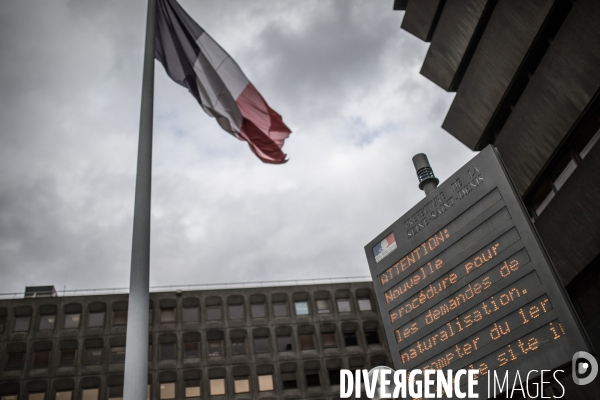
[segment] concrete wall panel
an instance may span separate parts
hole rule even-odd
[[[431,45],[426,56],[420,73],[444,89],[449,91],[473,37],[485,7],[489,0],[447,0],[444,6],[431,41]]]
[[[429,42],[431,39],[437,18],[438,19],[445,0],[421,0],[419,1],[412,1],[407,4],[406,12],[400,27],[423,41]]]
[[[488,125],[504,96],[555,0],[535,0],[523,2],[517,2],[510,0],[500,0],[496,5],[480,41],[462,80],[442,127],[471,149],[474,149]]]

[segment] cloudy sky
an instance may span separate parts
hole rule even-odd
[[[392,10],[393,0],[180,0],[183,7],[236,61],[293,132],[283,148],[291,160],[285,165],[262,165],[245,143],[232,138],[202,111],[188,91],[171,81],[160,64],[156,62],[152,218],[151,285],[199,284],[369,275],[363,246],[421,199],[411,159],[415,153],[426,152],[438,177],[443,180],[475,154],[440,128],[453,96],[418,74],[429,45],[399,29],[403,13]],[[146,3],[142,0],[5,0],[0,3],[0,293],[21,292],[25,286],[53,284],[58,290],[128,286]]]

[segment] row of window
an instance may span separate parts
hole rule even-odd
[[[289,333],[276,336],[275,344],[277,352],[288,352],[295,351],[297,345],[300,350],[313,350],[317,349],[315,333],[305,333],[296,335],[297,341],[293,341],[293,336]],[[102,365],[104,351],[103,347],[86,347],[82,352],[81,361],[83,365]],[[12,351],[7,353],[7,358],[5,370],[21,370],[25,367],[26,351]],[[33,369],[42,369],[50,367],[52,352],[51,350],[34,351],[31,367]],[[183,341],[182,346],[182,355],[184,359],[199,359],[201,355],[201,345],[199,341]],[[60,349],[57,367],[75,366],[79,350],[72,348],[68,349]],[[163,343],[158,345],[158,357],[160,361],[177,359],[177,342]],[[206,341],[207,357],[222,357],[226,355],[225,348],[225,341],[221,339]],[[230,338],[229,347],[232,355],[247,355],[249,351],[247,338]],[[252,341],[254,354],[271,353],[271,339],[267,337],[254,337]],[[335,332],[320,332],[320,344],[323,349],[338,348],[338,343]],[[108,359],[111,364],[125,363],[125,346],[111,346]],[[377,328],[364,328],[364,340],[367,345],[381,344]],[[359,340],[356,331],[348,331],[342,333],[344,347],[352,347],[359,346]],[[149,360],[152,360],[152,344],[149,348]]]
[[[81,325],[82,312],[66,313],[62,324],[62,329],[79,329]],[[14,316],[13,332],[28,332],[31,327],[32,316],[28,315]],[[89,312],[86,326],[90,328],[105,327],[106,311],[98,312]],[[181,315],[182,321],[192,323],[200,321],[200,307],[183,307]],[[40,315],[37,329],[41,331],[55,329],[57,318],[56,314]],[[228,305],[228,319],[233,320],[245,319],[245,307],[242,303],[238,305]],[[161,323],[177,323],[177,314],[175,308],[161,308],[159,316]],[[218,321],[223,319],[222,306],[206,306],[206,320],[211,321]],[[267,318],[267,308],[266,303],[250,304],[250,314],[252,318]],[[294,315],[301,316],[311,315],[311,311],[308,301],[294,301]],[[112,315],[112,326],[121,326],[127,324],[127,310],[113,310]],[[272,312],[275,317],[285,317],[289,315],[287,302],[277,302],[272,304]],[[328,314],[332,312],[329,300],[316,300],[316,314]],[[337,312],[342,313],[348,313],[352,312],[350,299],[337,299]],[[358,306],[360,311],[372,311],[371,298],[358,298]],[[0,317],[0,334],[4,331],[7,322],[6,317]],[[150,310],[150,323],[152,323],[152,310]]]
[[[537,219],[556,195],[583,160],[589,153],[594,146],[600,139],[600,130],[591,130],[588,126],[568,147],[565,154],[554,163],[553,167],[547,171],[546,170],[529,197],[528,208],[533,220]],[[595,128],[599,124],[596,117],[593,122]]]
[[[274,373],[257,375],[252,386],[250,375],[231,377],[232,385],[228,387],[227,377],[209,379],[207,391],[210,396],[228,395],[228,388],[235,394],[249,393],[253,391],[266,392],[275,391]],[[178,394],[178,384],[174,382],[160,382],[158,396],[159,400],[169,400],[179,398],[197,398],[203,396],[200,379],[188,379],[183,382],[182,394]],[[321,387],[322,383],[334,386],[340,384],[340,369],[327,369],[327,382],[322,382],[320,370],[304,370],[300,376],[304,381],[306,387]],[[295,371],[290,372],[283,372],[279,374],[280,385],[283,390],[297,389],[299,385],[298,379],[300,375]],[[80,396],[81,400],[100,400],[100,387],[82,388]],[[107,386],[107,400],[123,400],[123,385]],[[55,400],[73,400],[73,389],[55,391]],[[25,400],[47,400],[47,391],[29,392]],[[19,400],[19,394],[7,394],[0,396],[0,400]],[[149,383],[147,399],[150,399],[151,387]]]

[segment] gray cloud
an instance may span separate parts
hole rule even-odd
[[[264,165],[240,142],[221,131],[215,121],[206,116],[185,89],[171,82],[158,63],[156,69],[151,281],[153,285],[229,282],[369,275],[362,247],[423,196],[417,187],[410,157],[425,150],[441,180],[474,155],[439,127],[453,97],[417,74],[428,46],[398,28],[402,14],[393,11],[391,3],[341,0],[266,1],[181,0],[183,7],[233,56],[274,109],[281,113],[293,132],[284,149],[292,160],[283,166]],[[58,289],[128,286],[145,12],[145,1],[12,1],[0,4],[0,292],[21,292],[26,285],[54,284]]]

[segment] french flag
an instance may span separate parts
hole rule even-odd
[[[280,115],[271,108],[244,74],[238,65],[181,7],[175,0],[157,0],[155,58],[162,63],[167,73],[174,81],[187,88],[200,104],[206,113],[215,118],[223,129],[239,139],[247,142],[254,153],[265,163],[281,164],[287,161],[286,156],[281,149],[285,140],[291,133],[290,129],[284,124]]]

